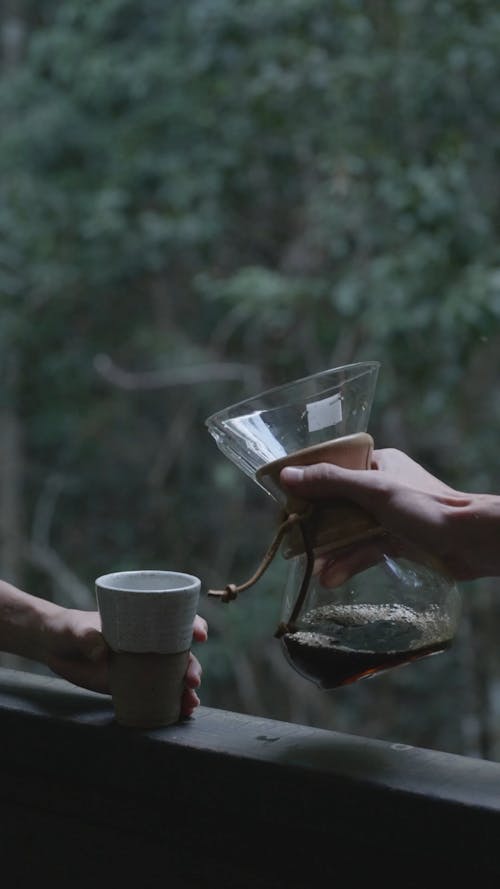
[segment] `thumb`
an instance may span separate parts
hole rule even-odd
[[[303,467],[284,467],[280,474],[280,481],[284,488],[305,500],[329,500],[341,498],[350,500],[373,512],[376,504],[380,502],[380,497],[383,493],[383,474],[376,470],[350,470],[326,463],[320,463]]]
[[[82,655],[87,659],[93,662],[97,662],[107,655],[109,648],[101,632],[96,629],[91,628],[82,635],[79,641],[79,648]]]

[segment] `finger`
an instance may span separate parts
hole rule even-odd
[[[107,661],[103,661],[103,663],[98,665],[92,665],[81,660],[71,660],[54,656],[48,662],[48,666],[54,674],[76,686],[100,693],[105,694],[110,694],[109,683],[109,674]]]
[[[193,639],[197,642],[203,642],[207,640],[208,636],[208,626],[207,621],[202,617],[197,614],[194,621],[193,630]]]
[[[367,570],[377,564],[391,558],[396,558],[405,555],[413,560],[417,559],[415,548],[404,541],[392,535],[384,535],[383,539],[375,542],[360,542],[351,547],[338,551],[333,558],[328,560],[321,571],[320,580],[321,584],[328,588],[338,587],[355,575]]]
[[[320,577],[321,584],[328,588],[334,588],[339,586],[355,575],[367,570],[380,562],[383,558],[383,553],[379,546],[368,543],[358,545],[354,548],[339,553],[323,567]]]
[[[181,712],[184,717],[190,717],[194,711],[200,704],[200,700],[194,689],[186,688],[183,693],[181,705]]]
[[[388,484],[386,474],[375,470],[347,470],[332,464],[319,463],[310,466],[302,467],[285,467],[280,474],[280,480],[283,485],[295,494],[304,499],[330,500],[336,498],[345,498],[353,501],[373,512],[374,505],[381,502],[381,498],[386,498],[388,491]]]
[[[200,662],[191,652],[190,654],[185,679],[185,683],[187,687],[193,689],[198,688],[201,684],[202,668]]]
[[[102,634],[98,629],[90,628],[84,631],[83,635],[77,638],[78,646],[83,656],[91,661],[96,662],[108,656],[109,648]]]

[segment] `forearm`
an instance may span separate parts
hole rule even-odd
[[[43,599],[30,595],[3,581],[0,581],[0,651],[13,654],[41,662],[45,662],[47,657],[46,644],[46,631],[49,620],[61,607]]]

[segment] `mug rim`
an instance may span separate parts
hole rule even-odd
[[[138,569],[136,570],[112,572],[98,576],[95,580],[95,585],[98,590],[134,593],[166,593],[191,592],[201,585],[201,578],[188,573],[163,569]],[[171,583],[166,582],[164,586],[147,589],[141,588],[137,586],[133,587],[131,582],[125,578],[146,578],[153,577],[159,578],[164,577],[176,578],[178,582],[176,587]],[[112,579],[123,579],[123,583],[117,582],[113,583]]]

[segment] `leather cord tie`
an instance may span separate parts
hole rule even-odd
[[[311,507],[306,514],[301,515],[302,519],[310,519],[310,521],[300,521],[299,525],[302,534],[306,559],[306,564],[300,588],[288,622],[281,621],[274,634],[275,638],[280,638],[287,633],[293,633],[296,629],[295,623],[301,611],[308,589],[314,566],[314,551],[313,547],[314,527],[314,511]]]
[[[237,585],[232,583],[228,584],[221,590],[208,590],[208,596],[219,598],[223,602],[227,603],[236,599],[239,593],[245,591],[251,587],[260,579],[272,562],[278,550],[285,535],[294,525],[299,524],[303,532],[303,520],[309,515],[310,509],[302,513],[290,513],[279,526],[272,541],[259,566],[254,574],[244,583]]]
[[[207,595],[218,598],[223,602],[227,603],[236,599],[239,593],[246,590],[252,586],[262,577],[274,558],[284,537],[295,525],[299,525],[303,539],[306,558],[306,566],[300,588],[289,621],[280,623],[275,633],[275,638],[281,638],[285,633],[294,632],[294,624],[299,615],[306,595],[313,570],[314,562],[314,555],[312,539],[313,535],[310,520],[314,513],[312,505],[301,513],[290,513],[280,525],[274,537],[256,572],[245,582],[239,585],[230,583],[222,590],[209,590]]]

